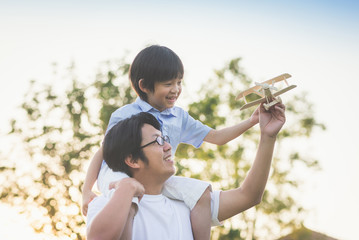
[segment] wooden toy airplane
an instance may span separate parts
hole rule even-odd
[[[236,98],[236,100],[238,100],[243,97],[245,104],[239,109],[242,110],[254,106],[258,104],[263,103],[265,109],[268,110],[272,106],[280,102],[281,102],[281,98],[279,97],[278,96],[296,87],[296,85],[289,85],[286,79],[291,77],[291,75],[287,73],[281,75],[266,81],[259,83],[255,83],[256,86],[255,86],[244,91],[239,94]],[[252,93],[254,93],[260,96],[261,98],[253,101],[251,102],[247,102],[246,97],[248,95]],[[279,82],[281,81],[285,82],[287,87],[284,88],[278,91],[276,90],[278,89],[274,87],[274,83]],[[277,92],[272,92],[271,90],[273,90]]]

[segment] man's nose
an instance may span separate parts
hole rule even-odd
[[[163,147],[164,151],[168,151],[171,150],[172,146],[170,145],[171,144],[165,141],[164,146]]]

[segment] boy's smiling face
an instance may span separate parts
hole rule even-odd
[[[172,107],[176,104],[175,103],[180,95],[182,90],[182,79],[178,78],[174,79],[162,82],[155,82],[154,85],[154,91],[152,91],[146,90],[147,98],[148,103],[153,107],[160,111],[164,111],[164,110]]]

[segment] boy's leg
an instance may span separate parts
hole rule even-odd
[[[170,198],[182,201],[192,210],[208,187],[211,192],[212,191],[211,186],[209,183],[197,179],[191,178],[175,176],[171,176],[165,183],[162,192],[164,195]]]
[[[100,191],[105,197],[111,198],[115,190],[113,189],[109,189],[109,186],[111,182],[119,181],[122,179],[130,177],[125,173],[121,172],[115,172],[111,169],[110,169],[106,163],[103,163],[103,164],[99,173],[97,181],[97,184]],[[133,203],[138,204],[138,198],[136,197],[137,198],[133,198]]]
[[[210,240],[211,220],[212,216],[211,211],[211,198],[209,186],[205,191],[192,210],[190,215],[193,234],[195,240]]]
[[[190,208],[191,212],[191,222],[193,233],[195,240],[199,240],[204,239],[208,240],[210,236],[210,231],[212,219],[211,210],[211,184],[196,179],[183,177],[171,176],[166,182],[163,190],[163,194],[168,197],[178,200],[184,201],[186,205]]]

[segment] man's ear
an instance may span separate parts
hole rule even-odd
[[[151,91],[147,88],[145,87],[144,86],[144,79],[140,79],[139,82],[139,87],[141,91],[147,94]]]
[[[130,155],[126,157],[125,162],[128,166],[135,169],[140,167],[139,162],[138,164],[138,159],[133,159],[132,155]]]

